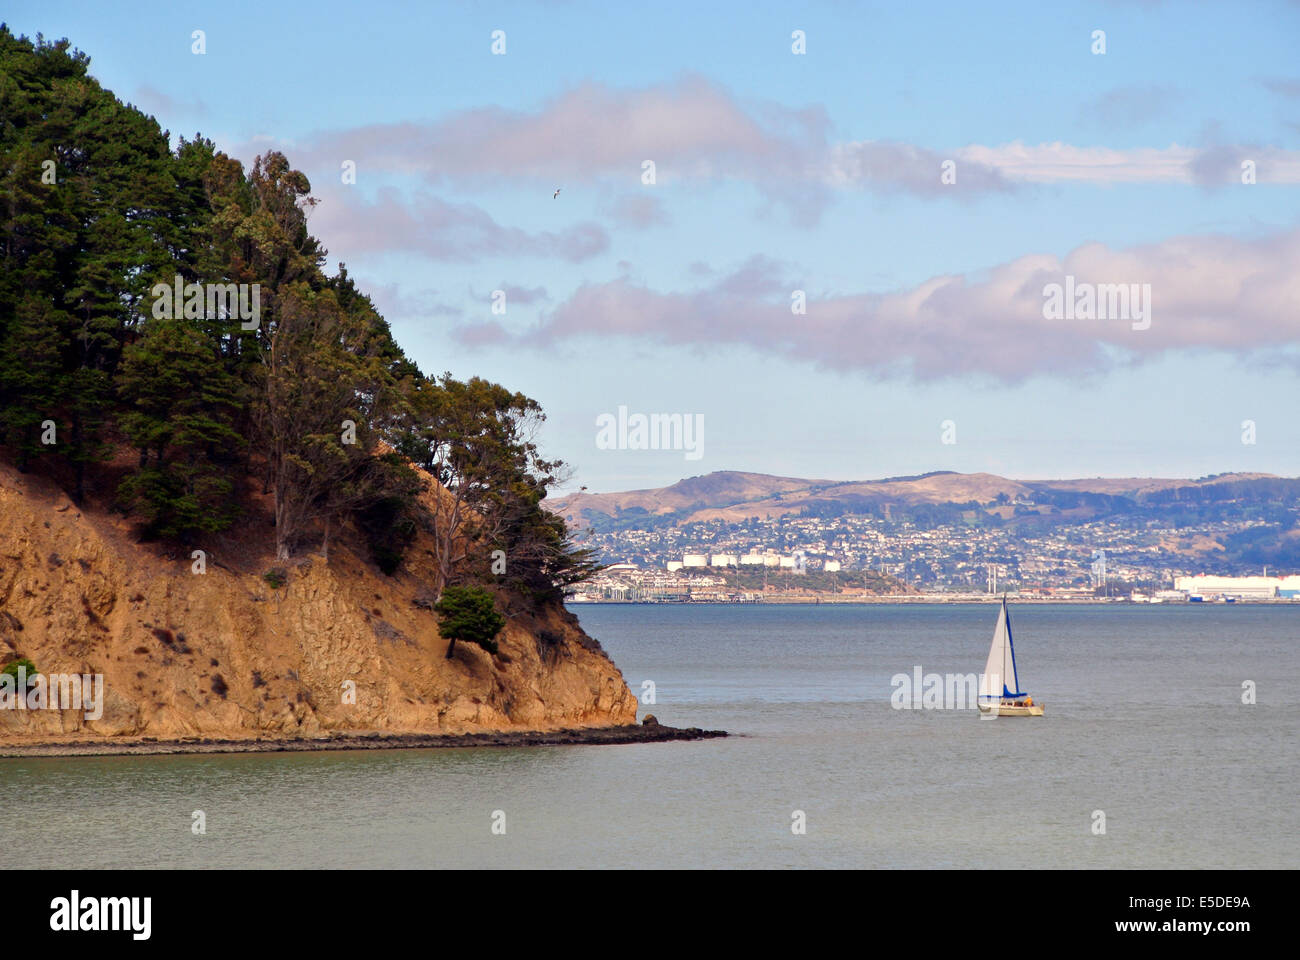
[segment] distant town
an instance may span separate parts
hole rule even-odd
[[[897,502],[863,502],[855,484],[854,502],[826,497],[826,485],[815,487],[815,498],[796,488],[772,494],[767,483],[761,500],[734,505],[709,504],[708,490],[691,489],[693,504],[654,513],[636,503],[671,503],[673,487],[618,496],[636,500],[571,499],[561,505],[579,543],[591,549],[606,569],[572,591],[571,602],[746,602],[815,600],[825,602],[980,599],[1008,593],[1027,599],[1154,603],[1300,600],[1300,563],[1294,562],[1299,504],[1290,486],[1236,477],[1189,481],[1170,498],[1163,486],[1139,496],[1070,492],[999,489],[984,501],[922,502],[899,495],[936,475],[889,482]],[[737,498],[733,488],[714,497],[720,502]]]

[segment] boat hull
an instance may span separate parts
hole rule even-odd
[[[979,703],[978,708],[981,713],[988,714],[993,713],[1001,717],[1044,716],[1044,708],[1043,704],[1023,705],[1000,705],[996,707]]]

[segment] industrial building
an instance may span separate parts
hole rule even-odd
[[[1206,575],[1176,577],[1174,587],[1189,596],[1212,597],[1220,596],[1249,599],[1300,598],[1300,575],[1231,577]]]

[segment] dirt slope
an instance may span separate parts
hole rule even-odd
[[[122,519],[110,513],[80,510],[51,484],[0,465],[0,662],[28,656],[42,673],[103,673],[106,687],[103,717],[88,721],[77,711],[0,710],[0,743],[92,736],[220,737],[301,737],[342,730],[418,733],[456,733],[634,724],[637,702],[613,663],[561,605],[536,610],[502,596],[498,603],[510,617],[495,658],[474,645],[458,644],[455,659],[444,659],[447,643],[437,636],[436,615],[427,609],[433,565],[426,541],[417,541],[397,578],[385,577],[341,536],[328,559],[307,552],[286,566],[289,582],[275,590],[261,576],[273,564],[270,553],[246,546],[271,541],[260,532],[243,538],[242,552],[209,544],[208,572],[195,575],[188,548],[169,554],[157,544],[138,544]],[[355,683],[355,703],[346,703],[347,681]]]

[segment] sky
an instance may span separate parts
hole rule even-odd
[[[1195,477],[1236,470],[1300,476],[1300,3],[652,3],[85,3],[9,0],[1,16],[15,32],[72,40],[102,84],[155,118],[174,138],[200,133],[243,162],[280,149],[313,183],[312,230],[373,298],[405,350],[427,372],[484,377],[529,394],[547,411],[540,446],[572,467],[569,491],[646,488],[721,469],[847,481],[952,469],[1028,479],[1109,476]],[[631,449],[637,437],[602,441],[597,422],[624,414],[679,414],[702,427],[692,449]]]

